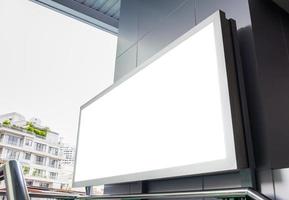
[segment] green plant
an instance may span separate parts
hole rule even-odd
[[[8,120],[3,121],[3,125],[9,126],[10,124],[11,126],[11,121],[7,119]]]
[[[26,125],[25,130],[26,128],[26,131],[33,133],[40,136],[45,137],[47,136],[47,133],[49,129],[48,128],[42,129],[35,127],[32,122],[28,122]]]
[[[26,175],[29,174],[30,170],[30,167],[24,166],[21,168],[23,169],[23,173]]]

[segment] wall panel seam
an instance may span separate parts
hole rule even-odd
[[[163,17],[163,19],[159,21],[158,25],[164,24],[163,23],[166,19],[172,15],[185,5],[189,0],[186,0],[184,1],[174,9],[167,14],[167,15]],[[146,36],[150,33],[151,33],[155,30],[152,28],[150,29],[145,33],[141,36],[139,36],[138,41],[140,41]]]

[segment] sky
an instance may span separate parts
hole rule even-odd
[[[0,7],[0,89],[1,93],[0,100],[0,115],[11,112],[17,112],[23,115],[28,119],[34,117],[38,118],[42,121],[42,125],[50,127],[51,130],[60,133],[65,142],[75,146],[78,126],[79,109],[83,104],[113,83],[114,70],[116,51],[117,37],[111,34],[44,7],[28,0],[0,0]]]

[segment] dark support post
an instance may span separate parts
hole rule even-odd
[[[6,191],[7,199],[10,200],[30,200],[30,199],[26,185],[26,183],[21,170],[20,165],[17,161],[13,160],[6,162],[0,169],[1,173],[0,178],[1,180],[5,179]]]
[[[93,186],[87,186],[86,185],[85,190],[86,195],[91,196],[89,195],[93,195]]]

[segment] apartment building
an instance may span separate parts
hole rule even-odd
[[[61,170],[60,163],[63,158],[60,151],[59,134],[50,130],[46,127],[41,126],[41,121],[38,119],[32,119],[27,122],[23,116],[17,113],[10,113],[0,116],[0,162],[4,163],[8,160],[14,159],[19,161],[22,165],[24,175],[26,179],[27,186],[60,189],[67,187],[67,182],[60,180],[59,175]]]
[[[68,144],[64,144],[60,147],[61,153],[62,151],[63,159],[61,161],[61,165],[72,165],[74,164],[75,154],[75,148]]]
[[[60,161],[61,169],[62,172],[59,177],[60,179],[67,183],[66,188],[62,188],[68,190],[72,188],[72,183],[74,167],[75,155],[75,148],[69,144],[62,143],[60,149],[63,159]]]

